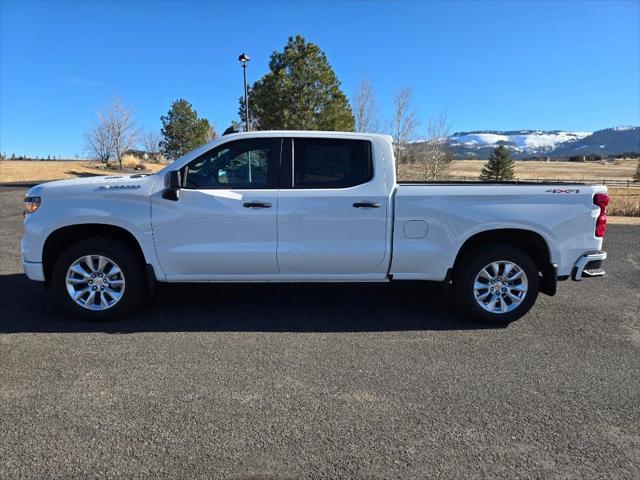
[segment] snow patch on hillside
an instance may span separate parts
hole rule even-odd
[[[553,132],[535,131],[527,131],[525,132],[510,132],[500,133],[478,132],[460,133],[452,135],[449,139],[450,145],[462,145],[466,147],[494,147],[501,144],[508,146],[518,151],[527,151],[532,152],[549,151],[564,143],[577,141],[590,135],[593,132],[571,132],[557,131]]]

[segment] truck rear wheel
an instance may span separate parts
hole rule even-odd
[[[88,320],[99,321],[108,320],[126,315],[139,305],[145,294],[145,273],[140,260],[128,245],[115,239],[94,237],[74,244],[64,251],[57,261],[53,269],[52,278],[53,289],[61,302],[72,314]]]
[[[511,246],[494,244],[486,247],[477,248],[465,255],[455,272],[454,287],[459,306],[468,317],[492,324],[507,324],[524,316],[533,306],[537,298],[539,290],[539,274],[535,263],[525,252]]]

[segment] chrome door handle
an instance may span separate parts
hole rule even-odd
[[[376,202],[357,202],[353,204],[353,207],[358,208],[378,208],[382,205],[381,204]]]
[[[271,203],[267,202],[263,202],[258,201],[254,202],[246,202],[242,205],[246,208],[271,208]]]

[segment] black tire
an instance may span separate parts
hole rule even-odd
[[[512,322],[524,316],[533,306],[538,296],[540,279],[537,266],[531,258],[521,250],[508,245],[494,244],[483,247],[479,247],[469,252],[458,262],[454,276],[454,291],[458,305],[464,314],[470,318],[486,323],[504,325]],[[527,291],[520,303],[511,310],[503,313],[493,313],[483,308],[476,299],[474,286],[476,277],[484,267],[494,262],[506,261],[514,263],[523,270],[527,280]],[[511,301],[508,297],[504,299],[504,304]],[[500,292],[494,294],[488,293],[488,295],[500,296]],[[486,302],[490,303],[493,297],[489,296]],[[480,294],[484,295],[485,290],[479,290]],[[490,293],[490,286],[485,291]],[[504,266],[499,270],[504,272]]]
[[[92,237],[73,244],[62,253],[55,264],[52,273],[52,287],[58,299],[67,310],[75,316],[90,321],[105,321],[123,317],[132,311],[142,302],[146,295],[146,281],[143,261],[127,244],[116,239],[97,237]],[[125,287],[121,297],[113,306],[103,310],[91,310],[76,304],[67,290],[66,279],[68,269],[77,259],[89,255],[101,255],[114,261],[122,271],[125,281]]]

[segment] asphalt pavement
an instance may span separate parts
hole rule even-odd
[[[541,296],[528,316],[505,328],[490,328],[461,318],[451,299],[436,286],[418,283],[371,284],[245,285],[165,285],[137,312],[125,320],[102,324],[77,322],[59,310],[51,292],[23,276],[19,255],[24,187],[2,187],[0,199],[0,478],[135,478],[146,477],[262,479],[325,478],[496,478],[585,479],[640,478],[640,226],[610,225],[604,245],[609,254],[606,279],[560,283],[556,297]]]

